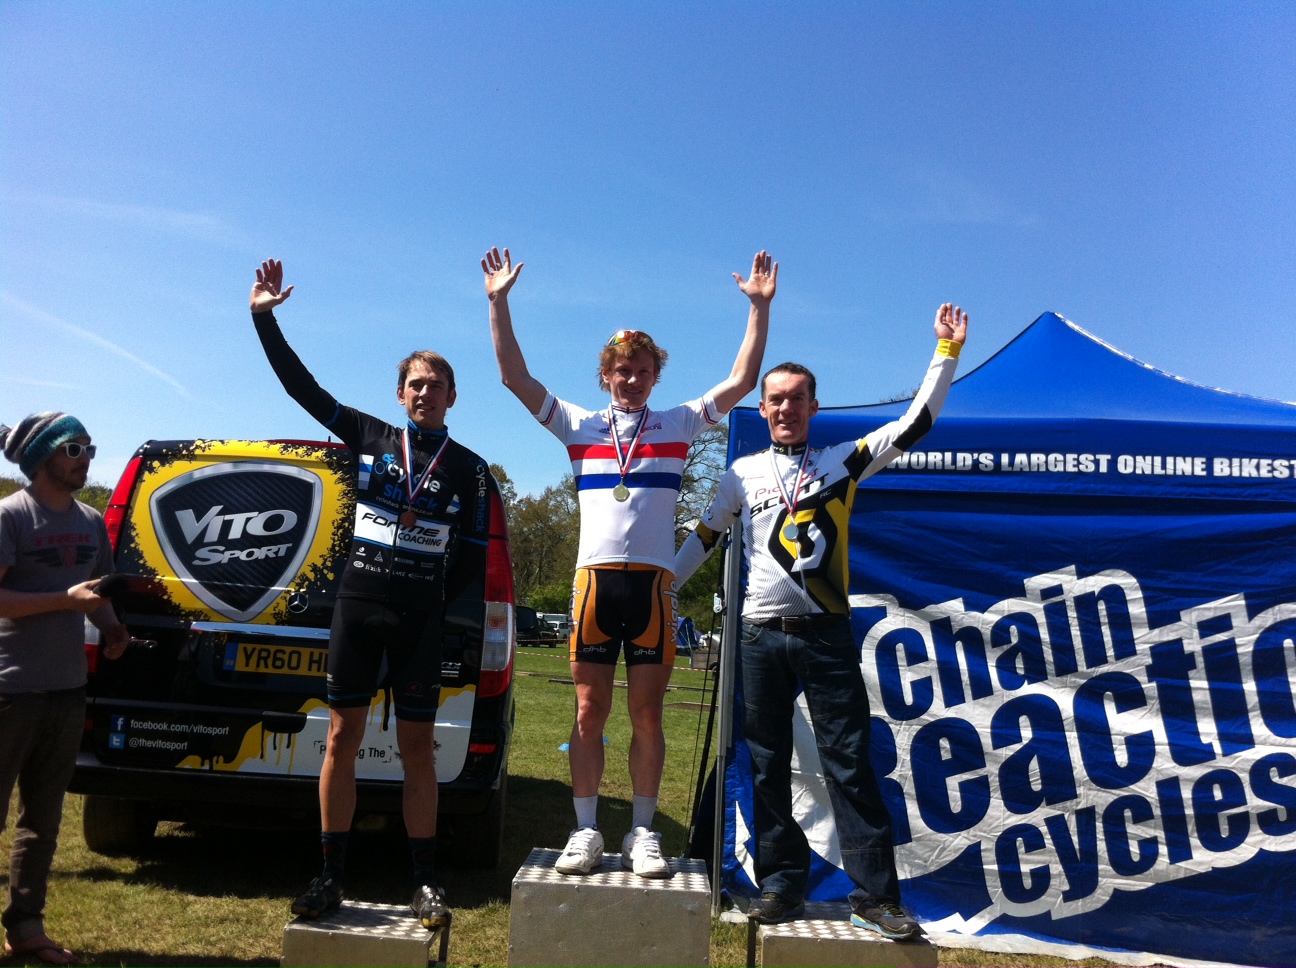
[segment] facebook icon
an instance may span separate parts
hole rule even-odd
[[[124,716],[119,715],[111,717],[111,729],[116,732],[124,731],[126,723],[126,717]]]

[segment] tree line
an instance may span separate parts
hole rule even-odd
[[[111,495],[111,488],[96,484],[88,484],[76,493],[76,499],[103,513]],[[0,476],[0,498],[6,497],[26,487],[28,482],[21,479],[5,476]]]

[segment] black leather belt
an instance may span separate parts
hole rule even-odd
[[[815,613],[791,616],[780,616],[750,623],[771,630],[796,633],[832,627],[848,620],[846,615],[831,613]]]

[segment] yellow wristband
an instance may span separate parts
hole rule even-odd
[[[943,356],[955,359],[959,357],[963,344],[954,341],[949,339],[938,339],[937,354]]]

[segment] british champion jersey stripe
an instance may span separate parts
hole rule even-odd
[[[566,446],[582,510],[577,568],[601,564],[642,563],[670,570],[674,559],[674,514],[690,444],[703,431],[724,417],[710,396],[666,410],[628,410],[615,407],[598,412],[587,411],[547,394],[535,418]],[[625,501],[616,501],[612,492],[623,480],[609,414],[616,420],[623,461],[642,421],[642,431],[623,481],[631,496]]]
[[[689,442],[672,443],[642,444],[637,448],[634,455],[636,460],[657,458],[676,459],[687,459]],[[583,445],[577,444],[567,446],[569,459],[573,461],[582,460],[607,460],[616,461],[616,446]],[[624,447],[622,451],[623,457],[626,452]]]
[[[624,482],[628,489],[657,488],[672,489],[678,493],[682,482],[682,474],[642,472],[632,472],[625,475]],[[623,480],[618,473],[608,474],[581,475],[576,478],[577,490],[582,491],[592,489],[613,489]]]

